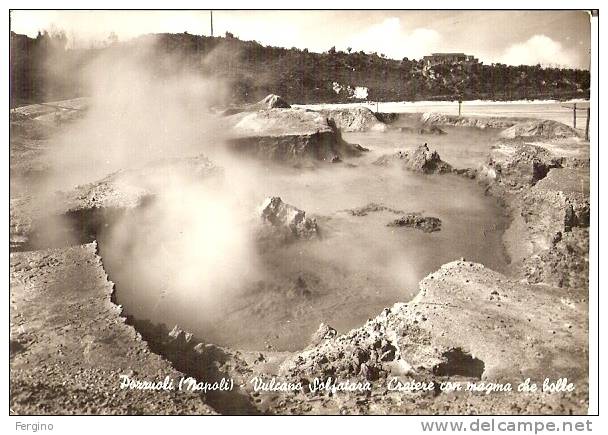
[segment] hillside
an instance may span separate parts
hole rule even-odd
[[[11,33],[11,106],[37,101],[65,99],[86,94],[86,83],[82,75],[86,65],[101,53],[114,51],[120,54],[136,53],[140,60],[162,75],[185,70],[191,72],[220,77],[228,81],[231,102],[255,102],[271,92],[281,95],[288,101],[298,103],[343,102],[365,99],[375,101],[413,101],[418,100],[483,99],[504,100],[589,98],[590,72],[585,70],[546,68],[538,66],[510,66],[502,64],[465,66],[460,64],[440,65],[426,69],[421,60],[394,60],[375,53],[329,51],[325,53],[314,53],[304,50],[264,46],[254,41],[242,41],[229,34],[224,37],[211,37],[186,34],[168,34],[146,35],[127,42],[108,41],[101,47],[75,50],[65,48],[67,41],[64,34],[42,34],[35,38]],[[159,62],[169,54],[172,62]]]

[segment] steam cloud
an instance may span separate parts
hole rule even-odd
[[[64,128],[53,140],[47,156],[53,172],[40,192],[47,201],[51,201],[55,190],[69,190],[77,185],[96,181],[114,172],[132,168],[140,168],[151,162],[202,154],[221,161],[228,181],[206,179],[181,173],[178,167],[160,165],[158,170],[145,171],[135,183],[155,193],[153,202],[141,210],[127,214],[99,236],[102,253],[106,269],[120,285],[119,302],[128,305],[133,314],[147,316],[153,310],[169,322],[179,322],[180,305],[199,315],[203,321],[219,311],[218,307],[243,287],[243,282],[255,278],[258,267],[250,229],[253,216],[241,201],[235,186],[248,184],[237,180],[238,170],[223,158],[224,129],[209,112],[209,108],[226,98],[224,83],[179,67],[180,59],[169,56],[159,56],[153,40],[148,44],[139,43],[134,47],[106,50],[87,65],[84,81],[91,102],[83,118]],[[61,234],[66,223],[57,218],[45,231],[49,234]],[[150,59],[158,63],[151,66]]]

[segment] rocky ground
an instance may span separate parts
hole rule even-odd
[[[271,351],[248,352],[216,346],[177,328],[171,329],[121,315],[121,308],[113,303],[113,285],[106,275],[94,241],[97,228],[115,213],[127,212],[155,194],[156,185],[147,182],[145,173],[175,165],[193,177],[210,177],[220,171],[203,157],[158,163],[112,174],[100,181],[58,193],[50,204],[41,204],[27,192],[15,190],[11,193],[10,319],[11,412],[15,414],[214,414],[349,414],[491,414],[585,414],[588,406],[588,342],[589,144],[574,136],[553,138],[542,135],[501,138],[494,146],[484,166],[461,171],[503,202],[513,221],[503,237],[512,263],[507,276],[462,259],[444,265],[420,282],[418,295],[411,301],[390,306],[360,327],[340,336],[329,325],[322,325],[305,350],[292,353]],[[269,137],[264,131],[279,131],[282,124],[306,118],[304,125],[318,124],[324,128],[302,134],[306,137],[340,134],[322,115],[301,110],[272,115],[289,108],[277,108],[264,111],[237,113],[233,121],[255,137]],[[32,147],[46,139],[23,133],[38,128],[45,132],[35,113],[11,114],[11,177],[27,177]],[[198,381],[217,382],[232,378],[235,387],[228,392],[140,391],[120,388],[120,374],[142,379],[195,377]],[[457,172],[426,145],[415,151],[387,157],[380,164],[401,164],[404,170],[439,173]],[[298,230],[306,218],[300,210],[271,198],[269,218],[281,216],[279,224]],[[441,119],[427,116],[428,125],[450,124],[510,128],[522,120]],[[540,385],[567,377],[574,391],[518,392],[516,386],[527,378]],[[71,236],[52,237],[40,229],[51,216],[79,223]],[[361,391],[311,390],[319,378],[361,383]],[[303,387],[294,391],[255,391],[252,381],[256,376],[266,381]],[[447,391],[447,381],[476,386],[479,391]],[[383,209],[383,204],[371,204],[352,213],[368,213]],[[332,144],[320,160],[331,160],[338,154]],[[544,127],[527,126],[522,131],[547,131]],[[259,120],[272,116],[272,123]],[[504,391],[509,383],[514,391]]]
[[[589,160],[588,147],[582,142],[558,139],[547,142],[528,142],[520,138],[512,140],[501,140],[496,144],[489,157],[488,164],[479,176],[482,181],[486,177],[489,191],[504,200],[510,210],[513,221],[504,238],[512,261],[513,274],[533,283],[545,283],[562,287],[571,287],[586,290],[588,286],[588,263],[590,208],[589,195]]]
[[[215,414],[200,394],[177,392],[152,394],[148,391],[129,390],[117,388],[122,374],[145,378],[176,377],[180,375],[165,358],[152,352],[139,333],[120,316],[121,308],[112,302],[113,285],[107,278],[94,242],[77,246],[43,250],[10,253],[11,281],[11,325],[10,358],[11,370],[10,389],[11,393],[10,412],[17,415],[32,414]]]

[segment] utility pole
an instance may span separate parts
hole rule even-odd
[[[213,37],[213,12],[214,11],[210,10],[210,23],[211,37]]]
[[[573,128],[576,129],[577,113],[576,114],[577,109],[577,105],[578,104],[574,103],[573,108]]]

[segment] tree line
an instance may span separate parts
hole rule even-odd
[[[41,33],[35,38],[11,33],[10,47],[11,105],[68,98],[86,95],[86,84],[82,73],[88,64],[104,51],[137,52],[141,61],[159,74],[169,74],[185,70],[210,76],[220,77],[230,85],[232,103],[255,102],[270,93],[278,94],[293,103],[324,103],[357,101],[351,90],[358,86],[367,88],[367,99],[373,101],[460,100],[485,99],[500,100],[589,98],[590,74],[588,70],[523,65],[517,66],[501,64],[445,64],[427,67],[422,60],[391,59],[382,54],[351,51],[337,51],[334,47],[323,53],[314,53],[304,49],[264,46],[255,41],[243,41],[228,33],[223,37],[212,37],[187,34],[166,34],[144,35],[126,42],[120,42],[114,33],[106,41],[93,47],[76,49],[67,47],[68,42],[64,32]],[[164,56],[169,56],[172,62],[158,62]],[[153,47],[142,52],[138,47]]]

